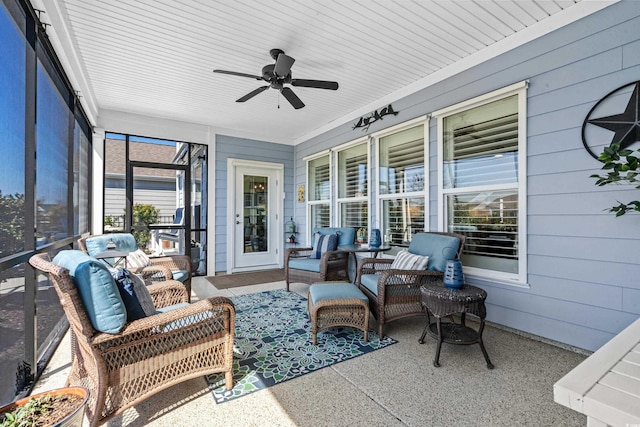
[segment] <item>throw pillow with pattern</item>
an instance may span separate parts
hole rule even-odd
[[[426,269],[428,264],[429,258],[428,256],[422,256],[413,254],[407,251],[400,251],[396,256],[391,266],[392,269],[411,270],[422,270]]]
[[[310,258],[315,259],[320,259],[325,252],[330,251],[336,251],[338,244],[338,238],[337,234],[321,234],[316,232],[314,240],[313,250]]]

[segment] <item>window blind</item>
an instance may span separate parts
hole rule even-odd
[[[420,138],[405,143],[392,146],[388,148],[386,166],[381,166],[381,177],[380,188],[382,194],[421,191],[424,189],[424,140]]]
[[[464,234],[467,238],[464,253],[468,255],[504,258],[518,260],[518,246],[517,242],[518,230],[518,196],[516,192],[510,191],[489,191],[449,196],[449,231]]]

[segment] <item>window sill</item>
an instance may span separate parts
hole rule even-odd
[[[516,279],[512,279],[504,277],[497,277],[489,275],[484,274],[470,273],[465,272],[465,276],[467,283],[474,285],[486,285],[497,286],[511,289],[516,288],[525,289],[529,289],[530,285],[526,282],[523,282]]]

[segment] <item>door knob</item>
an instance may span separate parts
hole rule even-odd
[[[241,224],[241,222],[240,221],[236,221],[236,224]]]

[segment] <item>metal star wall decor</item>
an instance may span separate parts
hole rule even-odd
[[[591,110],[585,119],[582,129],[582,138],[585,148],[591,156],[598,159],[598,154],[594,153],[593,147],[605,145],[609,145],[613,143],[619,143],[622,149],[626,148],[640,141],[640,81],[625,85],[611,92],[599,101]],[[612,114],[600,117],[593,117],[598,115],[598,110],[605,109],[615,103],[619,102],[619,97],[628,92],[631,92],[625,107],[624,111],[617,114]],[[588,131],[588,125],[593,125],[614,132],[611,142],[601,141],[594,141],[594,137],[589,138]]]

